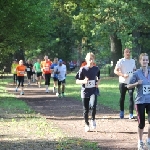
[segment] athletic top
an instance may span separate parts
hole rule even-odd
[[[127,78],[125,78],[121,76],[119,76],[119,81],[120,83],[124,83],[128,84],[130,80],[131,76],[132,77],[134,69],[136,69],[135,62],[135,60],[133,59],[128,59],[123,58],[119,59],[119,60],[116,65],[116,67],[120,69],[120,70],[123,74],[127,74],[130,76]]]
[[[53,70],[53,74],[52,72],[51,77],[59,78],[58,77],[58,76]],[[56,70],[54,68],[59,64],[55,63],[54,63],[50,66],[52,67],[50,68]]]
[[[133,75],[130,80],[129,84],[133,84],[137,82],[139,81],[137,80],[143,80],[142,83],[143,84],[138,84],[137,87],[137,93],[135,97],[135,104],[137,104],[150,103],[150,68],[148,71],[148,76],[147,78],[145,77],[142,69],[139,69],[133,73]]]
[[[41,68],[41,64],[38,62],[37,62],[34,64],[35,72],[40,73],[38,72],[42,72]]]
[[[85,66],[80,68],[80,69],[76,75],[76,79],[82,80],[86,79],[84,78],[87,77],[89,79],[87,84],[82,84],[81,91],[81,98],[88,98],[92,95],[95,94],[96,96],[97,88],[95,86],[98,79],[100,79],[100,71],[98,67],[97,66],[93,66],[92,68],[87,67],[87,65]]]
[[[50,68],[52,63],[51,61],[42,61],[41,63],[41,67],[43,71],[44,74],[50,74],[51,72]]]
[[[33,65],[31,64],[26,63],[26,71],[30,73],[32,73],[32,71]]]
[[[67,69],[66,70],[66,65],[62,64],[62,66],[57,65],[54,69],[55,72],[60,72],[58,75],[58,79],[59,81],[63,81],[66,77],[66,73]]]
[[[23,65],[19,65],[16,67],[17,75],[18,76],[24,76],[26,68],[27,67]]]
[[[16,69],[16,67],[19,65],[17,63],[13,63],[11,67],[11,73],[13,74],[17,74]]]

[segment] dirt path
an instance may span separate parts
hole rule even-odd
[[[41,113],[45,118],[46,116],[47,120],[52,122],[57,126],[62,129],[64,133],[70,137],[75,137],[84,139],[88,139],[90,141],[98,142],[101,148],[101,150],[136,150],[137,148],[137,121],[135,120],[129,120],[127,115],[126,117],[125,115],[125,119],[119,119],[118,114],[118,112],[109,109],[109,108],[101,106],[98,106],[96,117],[97,126],[96,130],[92,130],[89,132],[85,133],[84,130],[84,123],[82,115],[82,106],[81,101],[74,100],[71,98],[58,98],[51,92],[47,94],[45,93],[45,89],[43,88],[37,88],[37,86],[36,85],[32,85],[26,88],[25,89],[25,95],[21,96],[17,93],[14,92],[14,86],[10,85],[9,86],[8,91],[15,94],[17,98],[21,99],[27,102],[36,112]],[[146,121],[146,130],[147,128],[148,123]],[[146,133],[143,138],[146,139]]]

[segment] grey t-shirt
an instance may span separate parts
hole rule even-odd
[[[142,83],[143,84],[138,84],[136,88],[137,94],[136,92],[135,100],[135,104],[137,104],[150,103],[150,68],[148,71],[148,77],[145,77],[142,69],[138,69],[138,70],[134,72],[132,77],[131,78],[129,82],[129,84],[133,84],[137,82],[139,80],[143,80]]]

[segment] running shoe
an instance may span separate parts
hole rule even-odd
[[[146,145],[148,149],[149,150],[150,150],[150,142],[146,141]]]
[[[24,95],[24,92],[20,92],[20,95]]]
[[[90,130],[90,129],[89,125],[85,125],[85,132],[89,132]]]
[[[144,143],[142,142],[141,141],[138,145],[138,150],[144,150]]]
[[[18,90],[17,86],[15,89],[16,93]]]
[[[123,119],[124,117],[124,111],[120,111],[120,119]]]
[[[91,125],[92,129],[96,129],[96,121],[95,120],[91,120]]]
[[[134,114],[129,114],[129,119],[134,119],[136,118],[132,115]]]
[[[49,90],[47,88],[45,92],[48,93],[49,93]]]

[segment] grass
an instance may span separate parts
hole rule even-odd
[[[95,142],[90,142],[86,140],[78,138],[71,138],[67,137],[64,133],[51,122],[49,122],[39,114],[37,114],[23,101],[16,99],[14,95],[7,92],[5,87],[9,83],[7,82],[12,82],[11,79],[4,80],[4,82],[0,81],[0,140],[1,150],[19,150],[24,150],[24,149],[28,150],[32,149],[33,150],[47,150],[45,149],[57,150],[100,150]],[[70,75],[70,79],[73,81],[73,75],[72,78],[72,80]],[[77,87],[76,91],[79,91],[78,87]]]

